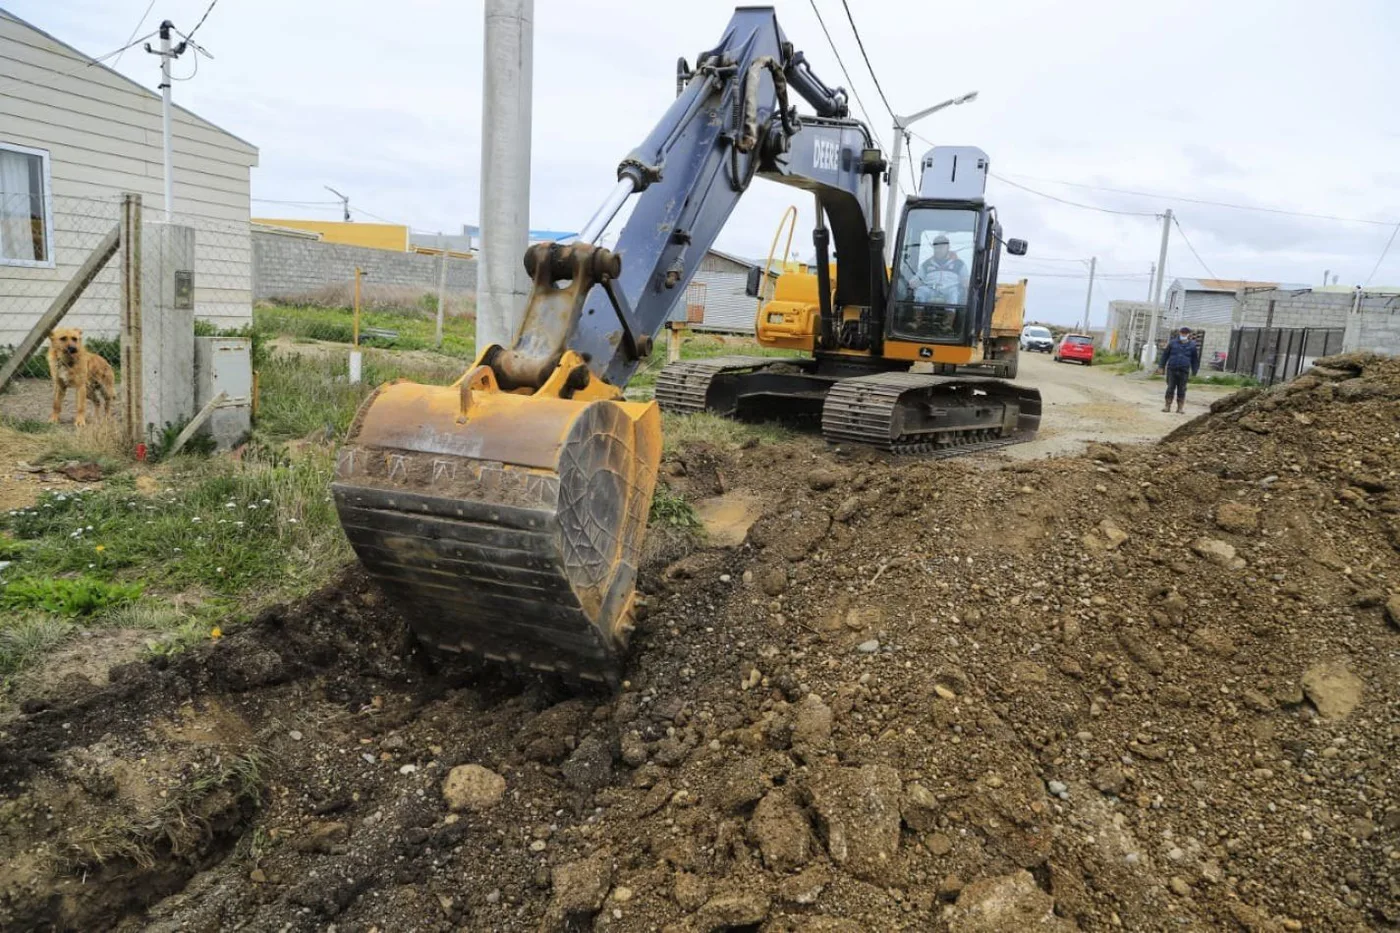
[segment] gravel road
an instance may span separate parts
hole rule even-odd
[[[1037,440],[1003,449],[1006,455],[1018,459],[1038,459],[1046,456],[1079,454],[1088,440],[1131,443],[1155,441],[1186,421],[1204,413],[1215,400],[1236,390],[1229,387],[1191,385],[1188,390],[1184,414],[1161,412],[1165,383],[1136,376],[1117,375],[1102,368],[1055,362],[1046,354],[1021,354],[1018,382],[1040,388],[1045,408]]]

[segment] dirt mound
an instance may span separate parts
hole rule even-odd
[[[827,933],[867,930],[1357,930],[1400,926],[1400,624],[1385,607],[1400,591],[1400,362],[1341,357],[1287,386],[1236,395],[1155,448],[1096,448],[1088,458],[1008,464],[993,460],[904,462],[802,442],[726,451],[684,450],[665,470],[673,490],[694,501],[740,490],[764,503],[743,544],[679,555],[673,541],[645,574],[649,608],[620,694],[571,696],[549,683],[432,666],[404,642],[402,626],[359,576],[168,665],[119,668],[111,686],[15,718],[0,737],[0,927],[181,929],[744,930]],[[85,832],[115,824],[126,845],[84,850]]]

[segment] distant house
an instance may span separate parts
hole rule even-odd
[[[704,258],[687,291],[684,304],[690,309],[688,317],[675,312],[671,317],[675,320],[687,319],[693,329],[731,333],[754,334],[758,300],[746,294],[747,279],[750,270],[758,264],[734,255],[711,249]]]
[[[1216,350],[1223,351],[1229,347],[1230,330],[1239,324],[1237,317],[1240,304],[1237,300],[1240,296],[1263,290],[1306,288],[1308,286],[1241,280],[1180,278],[1173,280],[1164,298],[1158,334],[1160,340],[1164,332],[1184,325],[1205,333],[1203,351],[1207,360]]]
[[[323,242],[403,252],[410,248],[409,228],[405,225],[388,223],[374,223],[256,217],[252,222],[268,227],[301,230],[316,234]]]
[[[160,219],[164,208],[161,102],[159,96],[9,12],[0,9],[0,346],[18,343],[101,237],[116,223],[122,192],[141,194],[148,219]],[[196,228],[195,315],[227,327],[247,323],[251,316],[251,247],[248,227],[250,170],[259,160],[254,145],[178,106],[173,110],[174,220]],[[70,313],[69,321],[95,334],[114,335],[118,332],[118,271],[111,262]]]

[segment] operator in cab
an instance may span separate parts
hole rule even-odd
[[[933,253],[920,265],[917,285],[915,289],[915,300],[920,303],[937,304],[961,304],[966,301],[969,276],[968,268],[965,262],[950,250],[947,234],[939,233],[932,239]]]

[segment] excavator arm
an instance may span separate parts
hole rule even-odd
[[[882,305],[886,285],[877,207],[882,159],[865,127],[847,117],[845,92],[825,85],[786,40],[770,8],[742,8],[735,12],[718,45],[700,55],[693,70],[681,63],[678,96],[651,134],[619,164],[616,188],[575,242],[535,244],[523,259],[533,287],[511,345],[482,347],[473,366],[452,386],[429,386],[403,381],[382,385],[361,407],[338,454],[334,492],[341,523],[357,555],[427,645],[589,680],[615,681],[634,615],[637,568],[661,451],[658,406],[624,401],[621,394],[743,193],[757,175],[813,191],[820,217],[815,240],[822,277],[832,236],[841,259],[838,304]],[[593,244],[630,197],[637,200],[613,251]],[[808,102],[817,115],[801,117],[789,99],[791,89]],[[829,288],[823,281],[824,326],[835,332]]]
[[[510,385],[538,383],[570,349],[584,359],[592,375],[614,386],[625,387],[755,175],[811,191],[829,224],[843,268],[836,303],[871,306],[872,268],[884,276],[884,263],[872,260],[872,231],[877,230],[878,180],[885,165],[865,126],[848,118],[845,91],[827,87],[785,37],[771,8],[737,9],[717,46],[700,54],[693,70],[680,63],[680,94],[646,139],[618,164],[618,184],[573,245],[544,244],[534,247],[525,265],[536,281],[512,347],[492,361]],[[612,252],[591,246],[626,203],[637,199]],[[789,98],[793,90],[811,105],[817,116],[800,116]],[[548,286],[566,272],[573,287],[562,295]]]

